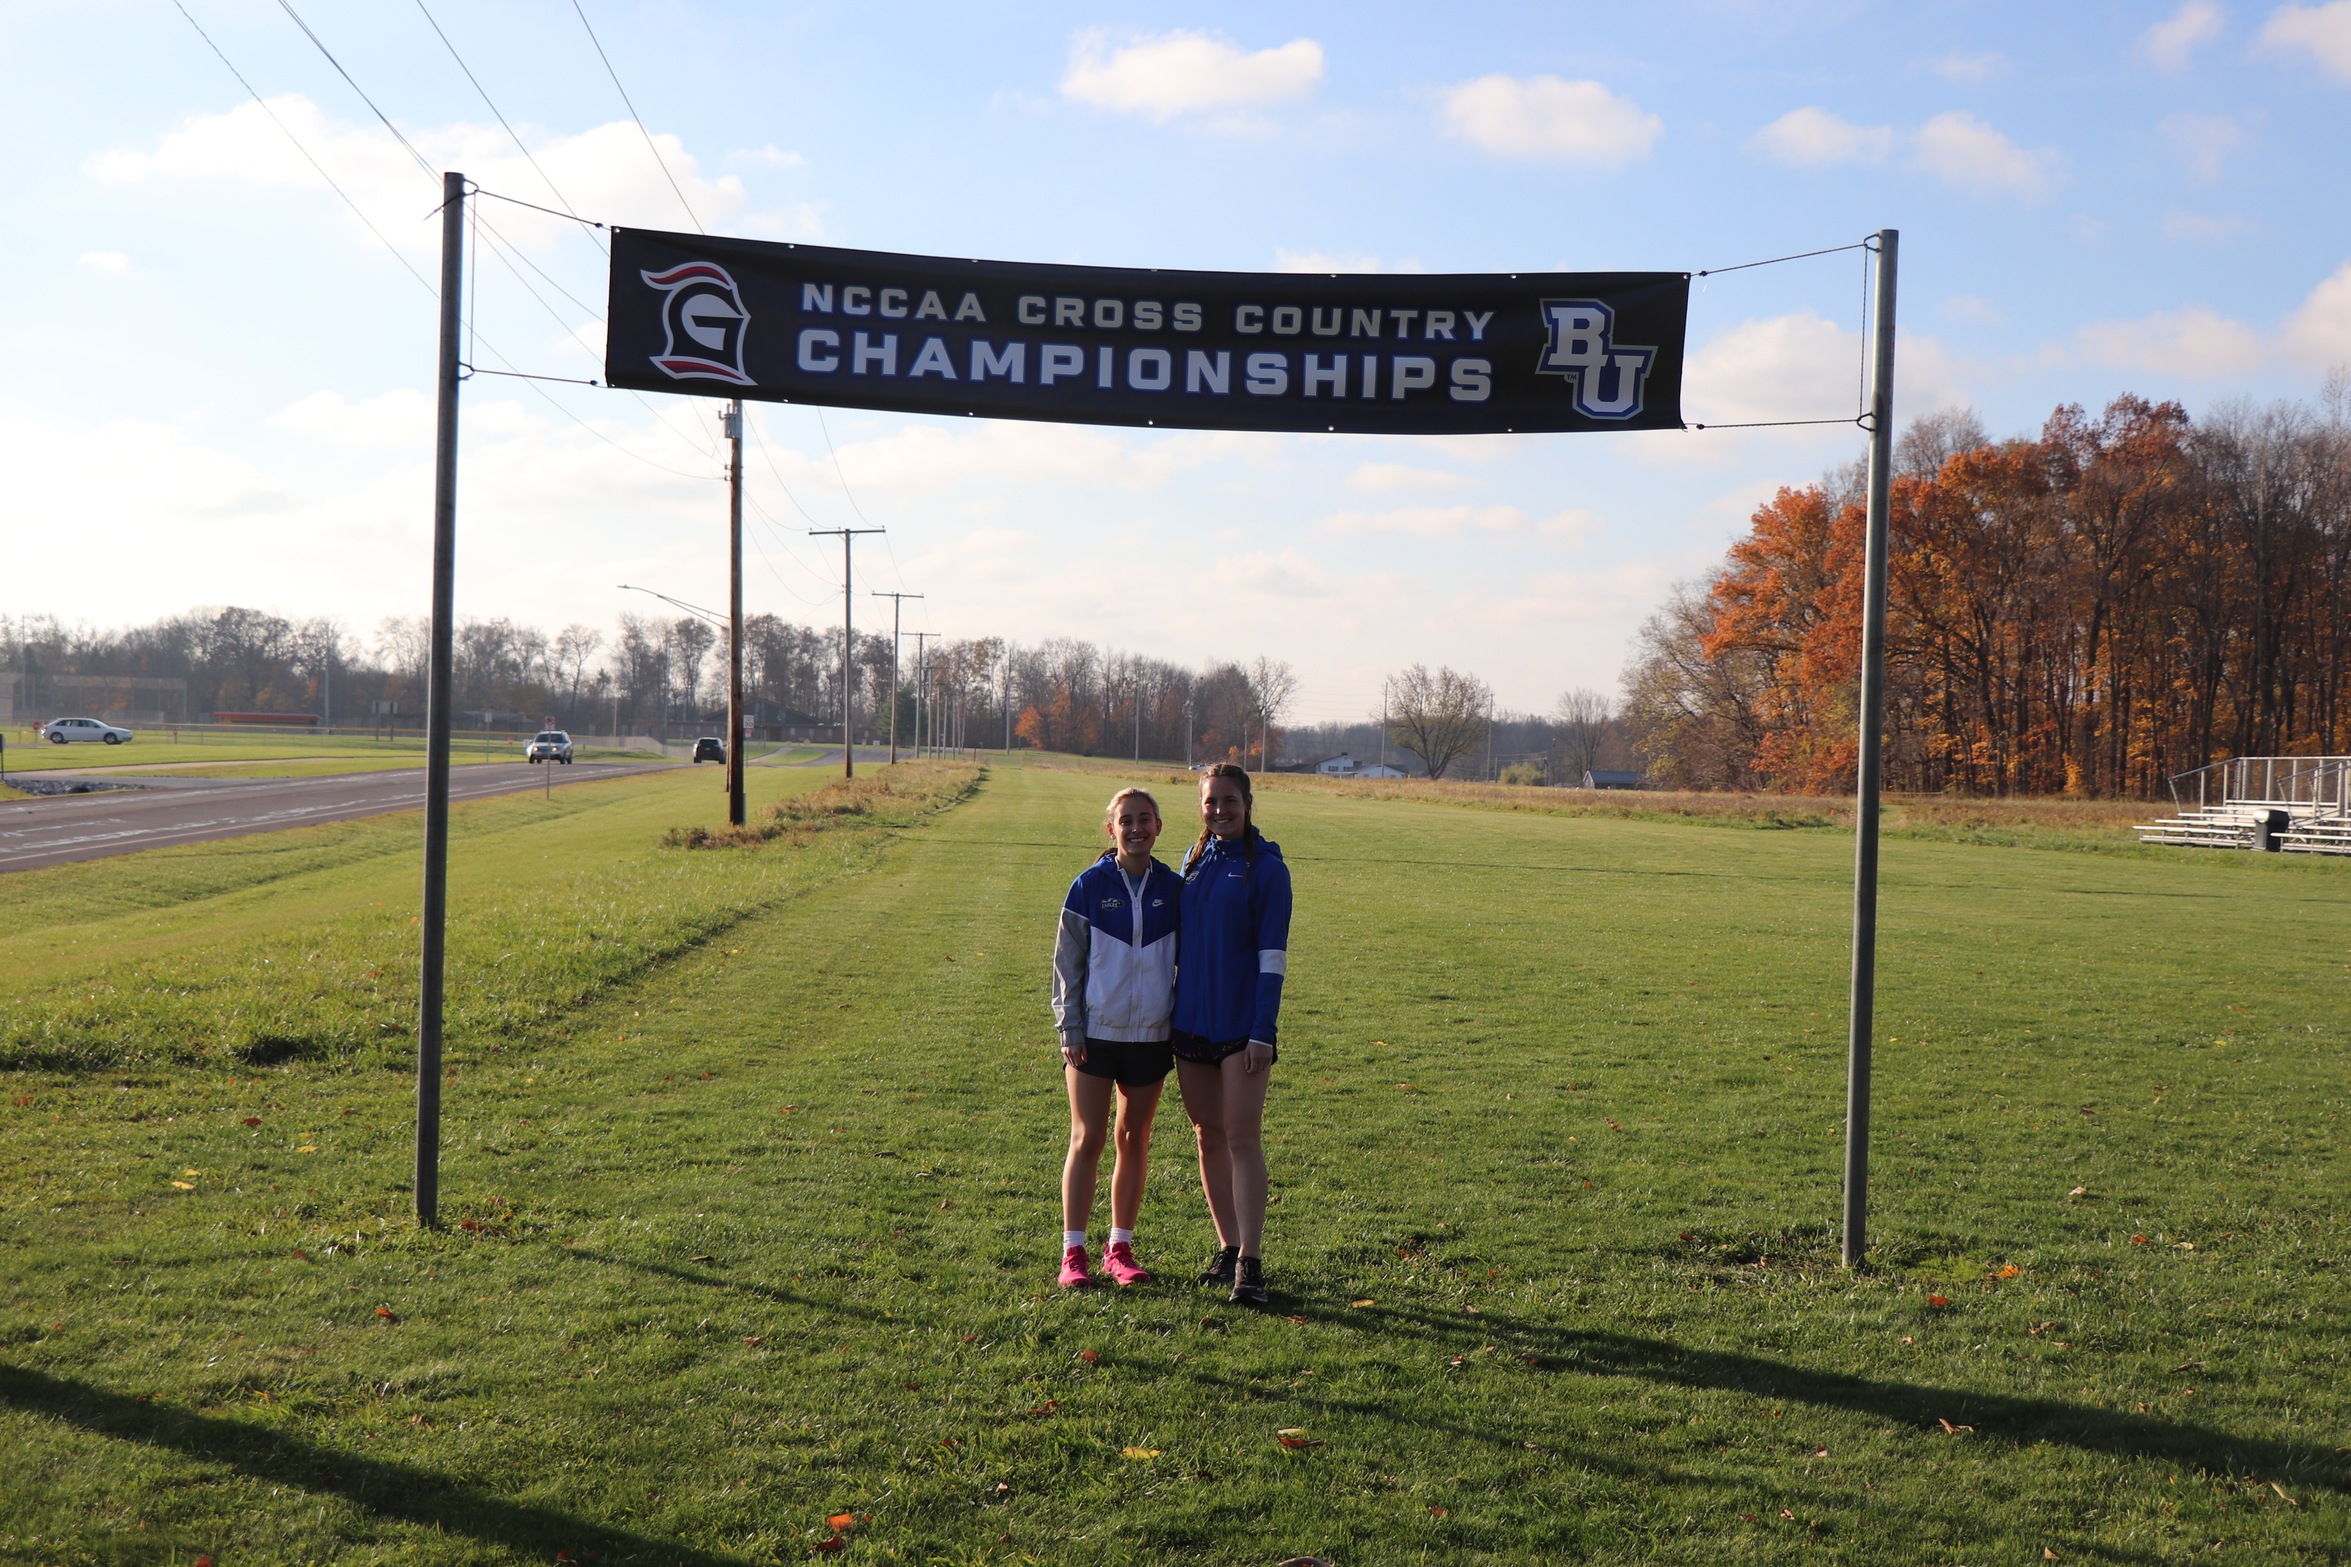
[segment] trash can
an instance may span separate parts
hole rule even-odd
[[[2264,852],[2280,852],[2282,845],[2279,839],[2291,828],[2291,816],[2287,810],[2274,808],[2262,813],[2256,824],[2258,848]]]

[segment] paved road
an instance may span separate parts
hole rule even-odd
[[[188,776],[137,779],[140,788],[0,804],[0,873],[179,844],[193,843],[423,808],[424,771],[403,769],[311,778],[235,780]],[[550,774],[555,787],[655,770],[659,763],[582,762],[567,767],[498,762],[454,768],[450,798],[460,801],[543,788]],[[44,772],[44,778],[79,776]]]

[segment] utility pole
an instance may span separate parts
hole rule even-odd
[[[842,734],[844,753],[844,778],[854,777],[853,709],[854,659],[852,612],[852,546],[854,537],[861,534],[875,534],[887,531],[880,528],[844,529],[809,529],[809,536],[840,536],[843,541],[844,563],[844,596],[843,643],[841,661],[842,695]]]
[[[746,814],[743,744],[745,730],[743,692],[744,634],[742,534],[743,498],[743,410],[740,398],[729,404],[724,417],[729,443],[730,598],[729,603],[729,734],[726,758],[729,823],[737,828],[745,824]]]
[[[1866,1248],[1868,1141],[1872,1066],[1883,719],[1883,675],[1886,617],[1898,231],[1888,228],[1876,234],[1876,307],[1867,480],[1864,625],[1861,664],[1853,936],[1852,940],[1842,1258],[1845,1268],[1860,1264]]]
[[[917,642],[917,664],[914,685],[916,710],[915,719],[915,753],[918,759],[923,753],[927,728],[926,720],[930,715],[930,705],[927,701],[927,684],[926,641],[937,639],[938,634],[919,632],[913,634]]]
[[[1140,675],[1137,676],[1132,700],[1135,720],[1134,759],[1139,763],[1140,755],[1140,740],[1142,705],[1142,691]]]
[[[414,1175],[414,1205],[420,1226],[437,1227],[451,735],[453,684],[453,600],[465,217],[467,179],[459,172],[444,172],[434,523],[428,689],[427,754],[417,1069],[417,1124]]]
[[[1385,749],[1389,719],[1389,693],[1390,681],[1383,679],[1383,701],[1379,735],[1379,765],[1385,767]]]
[[[1194,765],[1193,744],[1194,707],[1192,701],[1187,697],[1184,709],[1186,728],[1186,761],[1188,769]]]
[[[1002,680],[1002,702],[1004,722],[1004,753],[1010,756],[1013,725],[1010,702],[1011,657],[1009,647],[1007,649]]]
[[[900,592],[887,593],[876,591],[869,596],[890,598],[893,602],[892,669],[890,699],[890,758],[892,765],[898,761],[898,695],[900,687],[899,656],[902,634],[900,630],[902,603],[907,598],[921,598],[925,595]]]

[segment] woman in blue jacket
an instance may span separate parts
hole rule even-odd
[[[1220,1244],[1200,1283],[1228,1287],[1234,1304],[1266,1304],[1260,1249],[1268,1189],[1261,1128],[1270,1072],[1277,1057],[1277,1022],[1285,969],[1292,885],[1279,848],[1255,828],[1250,776],[1238,764],[1218,763],[1205,770],[1201,785],[1202,834],[1184,860],[1179,949],[1171,1037],[1184,1106],[1198,1138],[1201,1181]]]

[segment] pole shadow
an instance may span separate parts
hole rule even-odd
[[[223,1464],[256,1479],[350,1502],[379,1518],[457,1534],[534,1559],[546,1559],[559,1549],[600,1564],[641,1563],[682,1564],[686,1567],[741,1567],[744,1558],[718,1554],[594,1522],[547,1508],[513,1502],[418,1467],[336,1450],[299,1436],[137,1399],[25,1368],[0,1365],[0,1404],[90,1433],[207,1463]]]

